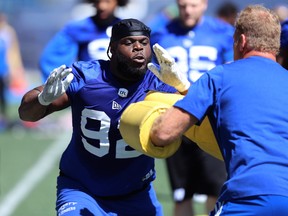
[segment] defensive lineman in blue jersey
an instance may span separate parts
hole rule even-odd
[[[131,216],[140,215],[147,216],[162,215],[162,210],[151,183],[155,178],[154,159],[137,152],[124,142],[119,131],[119,123],[120,117],[125,108],[131,103],[143,100],[149,90],[154,90],[168,92],[176,92],[175,88],[160,81],[151,71],[147,70],[147,64],[151,60],[150,29],[138,20],[132,19],[126,19],[115,24],[112,29],[112,34],[108,50],[110,60],[103,60],[81,61],[73,64],[72,69],[62,66],[54,70],[50,75],[44,86],[39,86],[25,94],[19,108],[20,119],[28,121],[36,121],[55,111],[71,106],[73,122],[73,131],[72,138],[60,161],[60,173],[57,184],[57,208],[58,215],[72,216],[77,215],[120,215]]]
[[[234,30],[232,26],[218,19],[203,15],[208,7],[208,0],[176,0],[179,13],[179,16],[176,17],[163,27],[159,29],[151,35],[151,44],[157,43],[168,51],[170,55],[174,58],[182,72],[186,75],[189,81],[193,83],[203,74],[217,65],[228,62],[233,61],[233,32]],[[193,206],[191,200],[195,194],[204,194],[208,196],[206,207],[207,213],[213,208],[222,185],[226,178],[224,163],[216,159],[204,152],[195,144],[188,140],[184,140],[177,152],[166,160],[168,169],[169,178],[175,204],[174,213],[175,216],[193,215]]]
[[[235,24],[234,45],[234,63],[218,66],[205,74],[194,84],[190,88],[187,95],[181,100],[175,103],[173,107],[155,121],[150,134],[153,143],[157,146],[165,146],[182,135],[187,129],[208,115],[224,159],[226,166],[228,177],[222,188],[215,210],[211,212],[210,216],[244,216],[251,215],[255,216],[288,215],[288,177],[287,173],[288,155],[288,91],[287,87],[288,79],[288,72],[276,62],[276,56],[279,50],[280,42],[280,25],[278,17],[271,11],[260,5],[253,5],[247,7],[239,14]]]
[[[79,60],[84,61],[96,59],[108,59],[106,54],[110,39],[112,25],[121,20],[113,14],[118,6],[121,7],[127,5],[128,0],[87,0],[87,2],[92,3],[96,10],[96,15],[80,20],[72,21],[66,24],[49,42],[45,48],[40,58],[39,64],[42,75],[44,81],[48,78],[49,74],[52,70],[60,65],[65,64],[71,66],[74,61]]]
[[[118,129],[120,117],[124,109],[131,103],[143,100],[149,90],[168,91],[175,91],[174,89],[164,84],[155,78],[154,74],[150,72],[146,73],[144,78],[139,81],[127,86],[120,82],[113,75],[110,70],[110,61],[98,60],[88,62],[78,62],[73,65],[73,69],[74,79],[70,85],[66,92],[71,102],[73,121],[73,135],[71,143],[65,152],[60,165],[60,170],[66,175],[75,180],[81,171],[81,181],[84,187],[96,195],[105,197],[110,196],[117,196],[129,193],[147,186],[155,178],[154,169],[154,160],[141,154],[133,149],[129,148],[122,138]],[[80,160],[71,160],[71,158],[77,158]],[[119,171],[119,175],[115,176]]]

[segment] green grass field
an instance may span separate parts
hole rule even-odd
[[[51,123],[57,119],[57,114],[54,118],[51,116],[42,129],[33,128],[28,130],[16,125],[11,130],[0,133],[0,216],[51,216],[56,215],[54,210],[55,206],[56,180],[58,173],[58,163],[61,154],[69,140],[69,133],[53,127]],[[157,178],[154,184],[158,197],[163,206],[165,216],[172,216],[173,208],[171,194],[164,161],[156,159]],[[9,107],[9,115],[11,120],[18,121],[17,108],[18,104],[14,104]],[[203,204],[197,204],[196,212],[198,215],[203,214]]]

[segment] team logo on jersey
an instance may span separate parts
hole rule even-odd
[[[112,109],[115,110],[115,109],[118,110],[122,109],[122,106],[116,102],[114,100],[112,103]]]
[[[150,178],[153,174],[154,173],[152,169],[142,178],[142,181],[145,181]]]
[[[120,88],[118,91],[118,94],[119,96],[124,98],[128,96],[128,90],[124,88]]]

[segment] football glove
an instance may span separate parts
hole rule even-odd
[[[187,90],[190,86],[190,83],[186,77],[179,69],[177,63],[176,63],[174,58],[162,47],[158,44],[157,43],[153,45],[153,50],[155,54],[158,61],[159,65],[150,62],[147,66],[160,80],[167,84],[172,86],[178,90],[179,92],[183,92]]]
[[[38,100],[40,104],[46,106],[50,104],[53,101],[58,98],[65,93],[68,87],[72,81],[74,77],[75,76],[71,73],[72,69],[71,68],[67,68],[66,65],[63,65],[59,67],[54,69],[50,74],[44,85],[42,92],[40,92],[38,96]]]

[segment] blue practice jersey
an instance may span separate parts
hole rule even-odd
[[[132,103],[143,100],[149,90],[154,90],[168,92],[176,92],[174,88],[163,83],[151,72],[147,71],[144,79],[128,87],[124,87],[112,76],[109,66],[109,61],[99,60],[84,62],[77,62],[73,64],[73,70],[74,78],[67,91],[71,104],[73,123],[73,135],[69,145],[63,154],[60,164],[60,169],[63,174],[80,183],[84,189],[97,196],[113,196],[126,194],[133,191],[138,190],[149,184],[155,178],[154,163],[154,159],[144,155],[128,146],[123,140],[119,131],[119,124],[121,115],[126,107]]]
[[[277,63],[269,59],[261,57],[254,56],[231,63],[218,66],[205,74],[196,82],[191,86],[186,97],[182,100],[176,103],[175,106],[185,110],[193,115],[201,121],[207,113],[225,161],[228,175],[228,179],[223,186],[220,201],[258,195],[288,195],[288,177],[287,173],[288,157],[288,90],[287,86],[288,80],[288,72]]]
[[[151,39],[151,44],[153,45],[157,43],[167,50],[176,61],[183,72],[185,72],[190,82],[194,82],[203,74],[217,65],[228,62],[233,61],[233,38],[234,28],[230,25],[212,17],[203,17],[202,21],[194,27],[189,29],[183,28],[179,19],[174,19],[164,27],[152,34]]]
[[[60,31],[51,39],[45,48],[40,58],[40,67],[44,81],[47,79],[50,73],[53,69],[58,67],[63,64],[70,66],[77,60],[84,61],[96,59],[108,59],[107,54],[107,49],[109,45],[112,27],[112,25],[119,21],[121,19],[116,18],[110,25],[105,27],[101,27],[97,26],[92,16],[87,18],[79,21],[74,21],[70,22]]]
[[[7,53],[6,55],[7,51],[7,47],[5,42],[1,37],[0,40],[0,77],[4,77],[8,75],[8,71],[7,58],[6,59]]]
[[[159,11],[158,12],[151,20],[148,20],[148,25],[151,29],[152,32],[156,32],[157,31],[161,28],[165,26],[173,19],[179,15],[179,12],[178,7],[176,3],[174,3],[167,5],[165,8]]]

